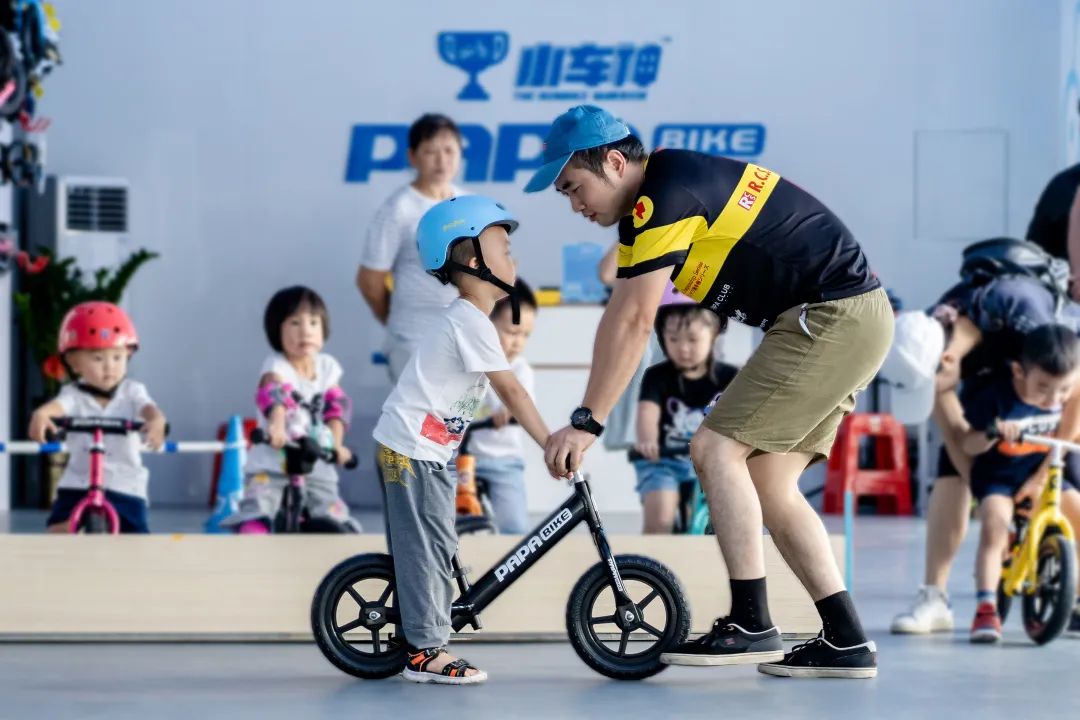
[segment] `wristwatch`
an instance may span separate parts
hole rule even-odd
[[[571,426],[576,429],[588,432],[598,437],[604,432],[604,426],[593,418],[592,411],[586,407],[578,407],[571,415]]]

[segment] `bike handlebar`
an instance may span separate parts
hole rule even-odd
[[[253,445],[262,444],[269,445],[269,439],[265,431],[261,428],[254,428],[249,435],[249,440]],[[319,448],[317,458],[322,460],[331,464],[337,464],[338,455],[335,449],[328,449]],[[344,464],[344,469],[349,470],[355,469],[358,465],[358,459],[354,452],[349,461]],[[305,448],[295,442],[290,441],[285,444],[284,448],[296,451],[304,451]]]
[[[1080,444],[1057,438],[1031,433],[1022,432],[1019,439],[1022,442],[1026,442],[1040,445],[1044,445],[1051,449],[1059,449],[1065,452],[1080,452]],[[992,440],[1002,440],[1001,434],[995,426],[986,431],[986,436]]]
[[[105,434],[124,435],[142,430],[146,423],[141,420],[130,420],[123,418],[93,417],[84,418],[66,417],[54,417],[51,422],[65,433],[92,433],[97,430],[101,430]]]

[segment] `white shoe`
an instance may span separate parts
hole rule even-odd
[[[925,586],[920,589],[915,601],[909,610],[895,617],[890,628],[893,634],[928,634],[934,632],[948,632],[954,629],[954,619],[952,611],[949,605],[947,595],[937,588]]]

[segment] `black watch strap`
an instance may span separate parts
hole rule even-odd
[[[576,429],[588,432],[598,437],[604,432],[604,425],[595,420],[590,409],[585,407],[579,407],[571,414],[571,426]]]

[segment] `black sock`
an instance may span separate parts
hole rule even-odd
[[[823,631],[825,639],[835,646],[842,648],[850,647],[868,642],[849,591],[841,591],[825,598],[815,603],[823,624]]]
[[[749,632],[758,632],[766,630],[773,626],[769,613],[767,602],[766,581],[764,577],[759,579],[743,580],[730,579],[730,584],[732,599],[731,611],[727,621],[738,625]]]

